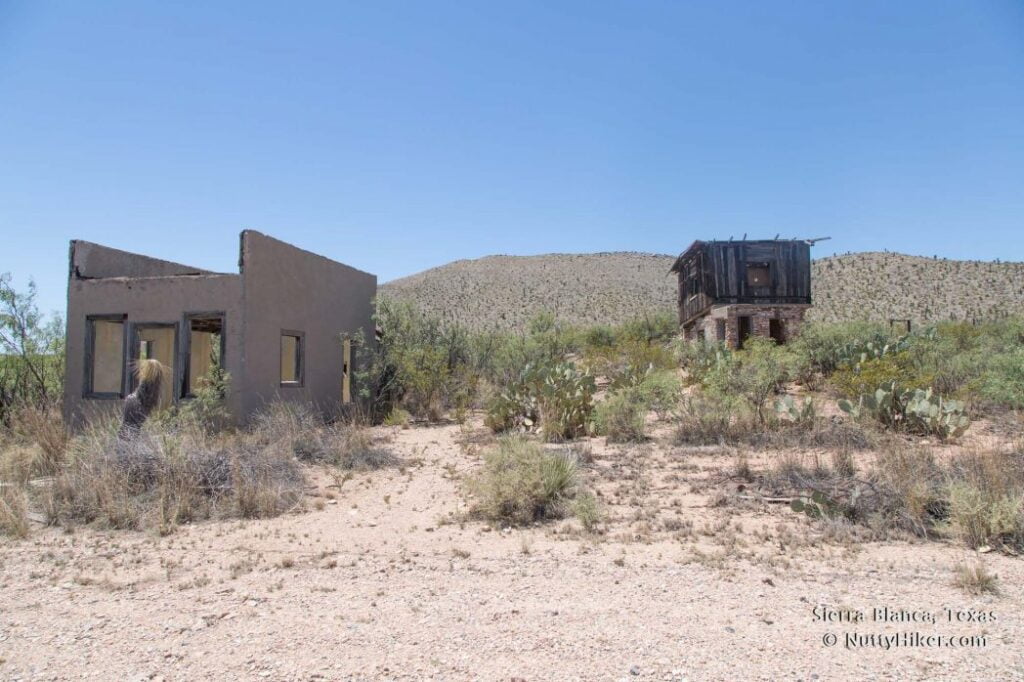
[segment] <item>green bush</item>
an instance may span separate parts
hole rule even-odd
[[[984,369],[977,382],[980,396],[993,403],[1017,409],[1024,409],[1024,348],[1018,348],[1012,351],[994,355],[989,358],[989,366]]]
[[[792,354],[786,347],[776,345],[773,340],[756,337],[747,340],[743,350],[720,356],[714,367],[707,374],[703,383],[709,393],[720,396],[739,396],[745,399],[762,425],[767,421],[766,407],[771,397],[781,390],[790,373]]]
[[[872,392],[880,385],[894,382],[904,386],[932,386],[935,376],[925,368],[917,368],[910,362],[911,353],[904,351],[866,360],[855,364],[843,366],[832,374],[831,383],[840,394],[847,397],[856,397],[862,394]]]
[[[944,399],[929,389],[907,389],[892,381],[882,385],[872,392],[861,395],[856,403],[845,399],[838,402],[839,409],[856,419],[863,417],[872,417],[888,429],[903,430],[922,435],[934,435],[944,439],[961,435],[970,426],[970,419],[965,413],[965,405],[962,401]]]
[[[399,407],[394,407],[383,421],[383,424],[387,426],[398,426],[404,428],[409,425],[411,418],[409,412]]]
[[[219,364],[219,354],[207,377],[202,378],[192,390],[194,397],[181,403],[177,410],[176,418],[192,423],[209,432],[222,431],[233,421],[226,405],[226,398],[230,390],[230,375]]]
[[[501,432],[517,429],[528,430],[539,430],[546,440],[562,440],[575,438],[584,435],[593,410],[592,400],[596,387],[593,377],[577,368],[573,363],[561,362],[551,365],[526,365],[512,384],[492,399],[488,407],[485,423],[494,431]]]
[[[598,404],[595,410],[595,422],[597,433],[605,436],[609,442],[639,442],[645,440],[645,416],[647,409],[646,404],[637,393],[636,389],[625,389],[611,394],[602,402]]]
[[[865,351],[869,344],[875,347],[883,347],[891,338],[890,333],[882,325],[865,322],[849,322],[847,323],[811,323],[803,326],[798,337],[789,346],[798,357],[805,359],[802,369],[803,374],[818,373],[828,376],[841,366],[858,361],[861,353]]]
[[[589,532],[596,531],[601,520],[601,511],[596,497],[588,491],[585,491],[577,494],[571,505],[572,513],[580,522],[584,529]]]
[[[1024,546],[1024,497],[1020,493],[1011,495],[998,493],[964,482],[955,482],[950,485],[949,492],[950,518],[955,530],[962,540],[971,548],[1006,545],[1014,548]]]
[[[487,519],[514,524],[524,524],[564,515],[568,504],[577,492],[578,470],[576,459],[569,452],[552,452],[537,443],[516,435],[500,438],[496,447],[484,453],[483,469],[469,481],[469,487],[476,499],[475,513]]]
[[[673,370],[650,371],[634,390],[645,405],[656,413],[659,419],[665,419],[677,409],[682,393],[682,384],[677,372]]]
[[[711,445],[744,441],[748,441],[758,428],[750,411],[740,399],[731,396],[714,394],[704,394],[684,399],[681,403],[681,412],[674,439],[677,444],[696,445]]]
[[[545,440],[556,441],[576,438],[585,435],[593,410],[592,400],[596,387],[593,377],[581,371],[572,363],[561,363],[546,370],[539,388],[537,399],[541,422],[541,432]]]

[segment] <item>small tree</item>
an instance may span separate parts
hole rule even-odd
[[[782,386],[789,376],[790,357],[786,350],[776,345],[773,340],[756,337],[747,339],[742,350],[723,357],[708,374],[705,383],[710,390],[723,396],[741,396],[747,401],[756,413],[759,423],[766,424],[765,407],[771,398]]]
[[[7,421],[9,408],[15,404],[30,404],[45,410],[54,405],[62,390],[64,374],[64,328],[62,319],[57,314],[46,320],[39,311],[36,302],[37,291],[35,283],[30,280],[26,292],[20,293],[12,287],[10,274],[0,274],[0,387],[0,420]]]

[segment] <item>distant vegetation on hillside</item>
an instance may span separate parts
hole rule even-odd
[[[619,324],[650,312],[675,310],[676,278],[668,272],[675,257],[669,255],[620,252],[587,254],[553,254],[534,256],[496,256],[458,261],[381,285],[381,295],[411,302],[424,311],[478,330],[524,329],[532,317],[541,310],[551,311],[560,320],[574,325]],[[860,253],[817,259],[813,265],[814,306],[810,319],[824,321],[910,319],[919,324],[927,321],[988,319],[1024,313],[1024,264],[945,260],[888,253]]]

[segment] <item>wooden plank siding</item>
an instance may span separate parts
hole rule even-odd
[[[679,315],[681,324],[686,324],[708,311],[713,305],[734,304],[774,305],[811,303],[810,262],[810,246],[806,241],[791,240],[732,241],[695,242],[676,262],[672,269],[679,277]],[[764,286],[751,286],[748,282],[748,268],[750,266],[767,265],[770,282]]]

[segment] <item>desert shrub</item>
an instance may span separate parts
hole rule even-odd
[[[925,450],[900,448],[888,448],[879,453],[870,478],[879,494],[874,511],[877,524],[910,532],[923,537],[932,535],[935,524],[948,514],[941,470],[931,453]]]
[[[562,362],[552,365],[525,365],[514,382],[492,399],[488,407],[485,423],[494,431],[501,432],[517,429],[528,430],[539,430],[546,440],[566,440],[584,435],[593,409],[592,400],[596,387],[593,377],[577,368],[574,363]]]
[[[602,402],[597,405],[594,414],[596,429],[599,434],[605,436],[609,442],[640,442],[646,439],[645,426],[645,416],[647,409],[647,404],[638,393],[636,389],[625,389],[612,393]]]
[[[345,469],[372,470],[394,465],[399,461],[395,454],[378,442],[369,429],[349,424],[339,424],[326,428],[322,433],[322,456],[319,461]]]
[[[992,573],[980,562],[964,563],[957,564],[954,568],[954,585],[973,595],[992,594],[999,594],[998,576]]]
[[[998,353],[989,357],[987,366],[981,373],[977,380],[977,392],[983,398],[995,404],[1018,409],[1024,409],[1024,346],[1008,352]]]
[[[1024,404],[1024,373],[1022,369],[1024,321],[1012,318],[1005,320],[976,325],[963,322],[944,322],[901,337],[883,337],[881,330],[870,340],[851,343],[839,353],[831,380],[838,392],[849,397],[855,397],[883,383],[896,382],[901,385],[921,388],[932,387],[940,396],[953,397],[979,405],[1018,407]],[[803,335],[793,346],[798,351],[808,352],[801,345],[804,341]]]
[[[644,403],[648,408],[654,411],[659,419],[665,419],[678,408],[682,392],[682,384],[678,374],[675,370],[649,371],[634,389],[640,402]]]
[[[27,536],[29,531],[28,516],[28,483],[35,469],[38,456],[38,448],[12,443],[0,443],[0,534],[20,538]]]
[[[909,447],[902,443],[883,443],[873,463],[862,474],[848,461],[834,456],[830,467],[815,456],[813,466],[809,467],[794,454],[786,454],[778,459],[772,475],[761,482],[776,494],[799,494],[801,503],[793,508],[816,518],[838,515],[871,528],[878,537],[887,537],[892,530],[928,538],[954,536],[972,548],[987,546],[1019,552],[1024,544],[1024,452],[967,452],[941,465],[928,449]]]
[[[41,476],[51,475],[57,471],[64,462],[68,436],[60,411],[56,406],[44,406],[29,404],[21,404],[10,411],[10,431],[16,443],[25,446],[35,444],[38,448],[37,456],[33,458],[32,473]]]
[[[12,287],[10,274],[0,273],[0,425],[9,425],[11,410],[26,406],[33,406],[46,410],[58,403],[63,389],[64,365],[64,323],[57,315],[47,320],[40,312],[36,303],[37,290],[34,282],[30,280],[24,293]]]
[[[26,489],[22,486],[14,483],[0,480],[0,534],[22,539],[29,534],[28,512],[28,498]]]
[[[483,469],[468,483],[476,498],[475,513],[487,519],[515,524],[523,524],[562,516],[577,491],[578,473],[576,460],[568,451],[556,452],[546,449],[539,444],[516,436],[499,438],[497,446],[484,454]]]
[[[571,506],[572,513],[580,522],[584,529],[589,532],[593,532],[597,529],[602,517],[600,508],[596,496],[588,491],[584,491],[577,494],[573,500]]]
[[[947,400],[937,395],[930,389],[907,389],[894,382],[877,387],[873,392],[861,395],[856,403],[848,400],[839,400],[838,407],[855,419],[872,418],[885,427],[893,430],[906,431],[922,435],[932,435],[945,439],[960,436],[970,426],[970,418],[965,414],[966,405],[961,401]]]
[[[193,397],[181,402],[177,408],[176,418],[194,425],[209,432],[216,432],[227,428],[232,419],[225,401],[230,390],[230,375],[219,363],[219,353],[214,356],[214,363],[208,374],[200,379],[197,386],[192,387]]]
[[[987,545],[999,545],[1003,544],[1016,547],[1024,543],[1024,512],[1022,508],[1024,497],[1016,496],[992,495],[990,491],[961,482],[951,484],[949,491],[950,517],[957,533],[969,547],[976,548]]]
[[[703,384],[711,372],[720,366],[731,361],[732,351],[721,342],[699,341],[695,342],[679,341],[674,346],[674,351],[677,363],[686,371],[687,383],[692,384]]]
[[[791,353],[784,347],[776,345],[773,340],[755,337],[747,340],[743,349],[722,358],[708,373],[703,382],[705,388],[709,393],[721,396],[740,396],[746,400],[761,424],[765,424],[767,420],[766,407],[772,397],[781,390],[790,373]]]
[[[256,415],[251,431],[256,443],[265,448],[276,449],[291,455],[303,462],[330,465],[346,469],[375,469],[390,465],[397,461],[393,453],[379,444],[373,437],[370,430],[353,421],[325,424],[322,418],[309,403],[288,403],[279,401],[272,403]]]
[[[605,351],[614,347],[616,340],[616,335],[615,331],[612,327],[605,325],[597,325],[586,330],[583,335],[584,353],[595,353]]]
[[[673,369],[677,366],[675,357],[669,345],[658,341],[648,341],[626,337],[624,341],[611,349],[603,362],[602,373],[606,375],[612,388],[632,387],[641,384],[650,374],[665,370]]]
[[[584,332],[582,347],[585,365],[591,373],[607,377],[613,389],[638,385],[650,372],[665,369],[673,369],[678,366],[673,345],[678,327],[673,316],[660,313],[648,313],[615,328],[597,327]]]
[[[617,331],[617,338],[624,340],[637,340],[649,345],[656,343],[666,344],[679,335],[678,317],[675,311],[657,310],[659,311],[648,311],[636,316],[622,324]]]
[[[748,442],[755,432],[760,430],[750,410],[738,398],[713,394],[704,394],[684,399],[681,403],[681,408],[679,420],[674,437],[674,443],[682,445],[711,445],[725,443]]]
[[[949,515],[954,531],[968,546],[975,548],[986,545],[995,546],[1008,546],[1017,550],[1024,546],[1024,453],[968,452],[953,459],[948,474]]]
[[[833,450],[840,454],[852,451],[869,450],[878,447],[882,441],[881,434],[857,422],[846,422],[833,419],[816,418],[803,422],[776,422],[770,427],[750,431],[745,442],[759,448],[783,449],[788,448]]]
[[[811,323],[803,326],[798,337],[789,345],[794,354],[804,360],[800,365],[801,379],[807,381],[810,374],[817,373],[828,376],[841,366],[859,361],[861,353],[866,351],[869,346],[881,348],[891,339],[890,333],[882,325],[865,322],[848,322],[846,323]]]
[[[399,407],[394,407],[383,421],[384,425],[391,426],[407,427],[409,425],[411,418],[409,412]]]
[[[581,371],[572,363],[562,363],[549,369],[545,374],[537,398],[541,422],[541,432],[545,440],[554,441],[567,440],[586,435],[587,428],[593,409],[592,400],[596,387],[593,377]]]
[[[353,339],[355,393],[372,422],[380,422],[398,405],[418,417],[437,420],[456,402],[471,403],[476,377],[470,370],[472,352],[470,335],[463,327],[452,324],[444,324],[440,318],[424,314],[409,303],[382,297],[377,300],[375,320],[381,331],[379,344],[370,342],[363,331]]]
[[[52,524],[97,523],[107,527],[133,529],[154,527],[166,532],[177,524],[218,516],[267,517],[294,507],[302,499],[304,480],[294,454],[281,447],[281,439],[269,440],[264,434],[240,433],[214,439],[201,428],[171,428],[157,424],[150,425],[131,443],[117,439],[115,422],[95,422],[69,442],[68,463],[57,475],[43,503]]]
[[[873,393],[875,389],[884,384],[896,383],[902,386],[911,386],[930,387],[934,381],[934,373],[929,368],[916,366],[911,362],[912,354],[908,351],[888,354],[851,365],[845,365],[832,374],[831,383],[842,396],[855,397],[867,393]]]
[[[232,458],[230,489],[239,515],[245,518],[261,518],[275,516],[295,507],[301,502],[304,484],[304,479],[295,459],[272,448],[253,447],[244,449]]]
[[[321,446],[318,436],[325,421],[309,402],[274,401],[267,405],[253,416],[250,430],[252,434],[261,444],[278,446],[300,459],[311,460],[316,459]]]

